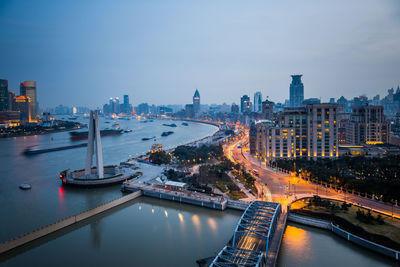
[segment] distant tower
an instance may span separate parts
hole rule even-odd
[[[129,97],[128,95],[124,95],[123,98],[123,111],[126,115],[127,114],[131,112],[130,108]]]
[[[25,81],[20,83],[20,95],[23,96],[29,97],[31,102],[30,107],[31,118],[34,120],[36,120],[36,118],[38,110],[37,93],[37,89],[36,82],[34,81]]]
[[[301,80],[302,75],[291,75],[292,79],[292,83],[290,85],[290,98],[289,103],[290,107],[298,107],[302,106],[302,103],[304,99],[304,86]]]
[[[260,92],[256,92],[254,95],[254,109],[253,111],[257,113],[261,113],[262,111],[262,93]]]
[[[193,108],[194,116],[198,115],[200,112],[200,95],[198,90],[197,88],[193,97]]]
[[[96,154],[96,158],[97,178],[104,178],[104,172],[102,152],[101,138],[100,134],[98,114],[97,110],[93,111],[90,111],[89,131],[88,142],[86,161],[85,174],[88,178],[91,174],[91,168],[93,160],[93,155],[95,151]]]
[[[251,104],[250,97],[247,95],[243,95],[241,98],[241,105],[240,109],[241,113],[250,113],[251,111]]]

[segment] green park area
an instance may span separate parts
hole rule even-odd
[[[353,191],[370,197],[374,196],[375,198],[394,204],[397,200],[400,204],[400,155],[394,155],[381,158],[371,158],[363,156],[351,157],[347,156],[343,156],[336,159],[320,159],[316,160],[298,159],[285,160],[281,159],[277,160],[274,166],[278,167],[287,171],[295,172],[297,176],[301,176],[316,181],[326,183],[334,187],[342,188],[347,191]]]
[[[341,201],[320,198],[317,195],[312,198],[304,198],[291,203],[290,212],[293,213],[330,221],[345,230],[356,235],[376,243],[398,250],[400,250],[400,220],[365,208],[349,204],[345,202]]]

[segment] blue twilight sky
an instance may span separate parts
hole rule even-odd
[[[181,104],[190,102],[196,87],[200,90],[202,103],[238,103],[241,95],[254,93],[257,89],[274,101],[280,102],[288,98],[291,73],[302,73],[305,87],[305,97],[321,97],[324,101],[331,97],[353,97],[364,93],[371,97],[377,94],[386,95],[386,89],[400,85],[400,0],[354,0],[256,1],[214,0],[192,1],[144,0],[140,1],[124,0],[63,1],[59,0],[0,0],[0,78],[9,79],[10,89],[18,89],[18,81],[36,80],[38,84],[38,98],[41,106],[70,105],[99,106],[111,97],[129,94],[134,103],[148,102],[158,104]]]

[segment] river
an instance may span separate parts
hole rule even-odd
[[[171,202],[142,197],[110,211],[96,216],[84,222],[51,235],[13,253],[0,258],[0,265],[9,266],[24,266],[29,265],[50,266],[196,266],[195,259],[213,256],[222,248],[231,237],[241,212],[229,210],[224,212]],[[67,168],[75,169],[84,167],[86,152],[85,148],[61,151],[27,157],[20,153],[27,147],[34,145],[45,147],[63,146],[78,143],[70,140],[67,132],[46,135],[3,139],[0,142],[0,209],[1,215],[0,242],[87,209],[120,196],[119,186],[91,189],[83,189],[63,187],[57,176],[60,171]],[[279,266],[391,266],[392,261],[346,242],[326,231],[297,225],[289,224],[284,237],[279,259]],[[214,126],[189,122],[189,126],[182,126],[180,122],[175,122],[179,127],[171,128],[161,125],[172,121],[156,120],[152,122],[142,123],[136,120],[118,120],[122,129],[130,128],[134,132],[102,138],[105,165],[116,164],[127,159],[147,152],[155,141],[141,141],[142,137],[157,136],[157,143],[162,143],[165,149],[190,142],[212,134],[217,130]],[[30,183],[33,188],[28,191],[22,191],[17,187],[22,183]],[[159,137],[162,131],[174,130],[174,134],[163,138]],[[108,123],[101,117],[101,128],[112,127],[112,122]]]

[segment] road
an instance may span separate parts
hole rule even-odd
[[[245,167],[247,171],[257,170],[259,173],[256,185],[259,190],[259,200],[278,202],[282,204],[283,213],[286,211],[287,204],[299,198],[316,195],[326,198],[341,200],[380,212],[389,216],[400,218],[400,208],[397,206],[389,205],[385,203],[360,196],[342,192],[306,181],[297,177],[292,176],[288,174],[278,172],[268,167],[243,149],[246,145],[248,138],[248,133],[240,139],[230,144],[224,146],[225,155],[232,161],[240,164]]]

